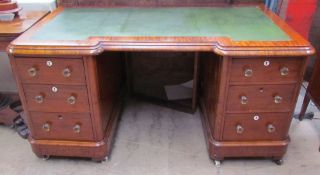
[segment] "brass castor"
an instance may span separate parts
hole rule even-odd
[[[50,158],[50,156],[48,155],[43,155],[42,158],[44,160],[49,160]]]
[[[214,160],[214,165],[219,168],[220,166],[221,168],[221,161],[219,160]]]
[[[272,160],[278,165],[279,165],[279,166],[283,164],[284,160],[283,162],[283,159],[276,159]]]
[[[102,159],[100,158],[92,158],[92,160],[98,163],[101,163],[109,160],[108,157],[103,158]]]

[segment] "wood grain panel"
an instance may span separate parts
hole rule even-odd
[[[222,117],[217,115],[216,111],[218,110],[217,108],[219,96],[217,95],[219,92],[220,79],[222,66],[222,58],[212,53],[201,53],[200,56],[200,77],[199,88],[200,98],[205,109],[203,112],[205,112],[208,117],[208,121],[211,128],[216,128],[215,125],[219,125],[216,122],[217,118]]]
[[[106,130],[115,118],[117,118],[119,114],[113,114],[116,110],[122,109],[122,103],[124,91],[125,81],[124,76],[125,78],[124,61],[124,54],[120,52],[106,52],[96,57],[97,75],[96,79],[98,82],[98,87],[97,91],[98,95],[97,97],[99,102],[98,105],[101,112],[99,118],[100,116],[101,121],[99,124],[102,129],[101,133],[105,133]],[[103,139],[103,135],[102,135],[97,138]],[[112,134],[110,137],[113,138]],[[119,103],[121,104],[119,107]]]

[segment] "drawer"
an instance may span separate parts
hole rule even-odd
[[[283,112],[287,112],[291,111],[295,94],[296,84],[290,85],[258,85],[236,86],[231,86],[229,87],[227,103],[227,112]]]
[[[17,65],[18,73],[22,83],[32,83],[55,84],[66,84],[81,85],[85,84],[85,74],[84,67],[82,59],[76,59],[54,58],[16,58],[15,60]]]
[[[31,126],[32,138],[37,139],[72,140],[76,140],[91,141],[94,139],[93,134],[93,129],[91,119],[89,113],[54,113],[34,112],[30,112],[30,120],[32,124]]]
[[[258,82],[294,82],[298,81],[301,75],[301,71],[303,58],[297,58],[236,58],[232,59],[231,74],[230,79],[230,83],[237,83]]]
[[[86,86],[82,86],[60,85],[44,85],[24,84],[23,87],[26,99],[27,107],[29,111],[53,112],[89,112],[89,105],[87,91]]]
[[[223,136],[223,140],[228,141],[246,141],[267,140],[283,140],[287,138],[288,134],[289,127],[291,122],[291,118],[288,113],[261,113],[259,114],[240,114],[230,115],[226,116],[224,126]]]

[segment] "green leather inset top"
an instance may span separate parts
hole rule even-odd
[[[285,33],[275,24],[257,7],[226,7],[203,8],[197,8],[81,8],[79,9],[67,8],[52,20],[45,25],[30,38],[33,40],[84,40],[91,36],[152,36],[203,37],[218,37],[225,36],[237,41],[282,41],[291,40],[289,36]]]

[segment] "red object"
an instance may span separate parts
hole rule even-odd
[[[313,16],[316,10],[317,4],[317,0],[289,0],[287,11],[286,20],[287,23],[292,27],[299,33],[307,39],[308,39],[310,29],[312,24]]]

